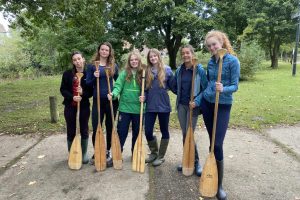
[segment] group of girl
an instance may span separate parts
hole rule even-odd
[[[83,159],[83,163],[89,163],[87,155],[88,137],[88,122],[90,114],[89,99],[93,95],[92,117],[93,133],[92,141],[94,146],[98,120],[97,107],[97,94],[96,81],[99,76],[100,92],[100,117],[101,125],[105,117],[107,149],[107,166],[112,166],[112,160],[110,152],[111,145],[112,123],[109,100],[113,100],[114,114],[119,111],[117,130],[120,140],[122,152],[127,137],[130,123],[132,124],[132,136],[131,151],[132,151],[139,132],[140,102],[146,102],[144,123],[147,142],[151,153],[145,161],[157,167],[163,163],[169,142],[169,121],[171,106],[168,91],[170,90],[177,95],[176,108],[184,142],[188,127],[190,109],[193,109],[192,128],[196,127],[198,116],[202,113],[208,134],[211,141],[213,123],[214,107],[216,91],[220,92],[214,152],[217,161],[218,177],[218,186],[217,199],[226,199],[226,194],[222,188],[222,183],[224,171],[223,150],[223,143],[228,126],[232,101],[232,93],[237,91],[240,71],[239,62],[225,33],[218,31],[210,31],[205,38],[205,44],[212,56],[208,63],[206,72],[200,64],[194,65],[195,54],[192,45],[185,45],[181,47],[180,52],[183,63],[177,69],[174,76],[170,67],[163,63],[160,52],[156,49],[150,49],[147,55],[147,65],[143,67],[142,60],[139,52],[135,50],[129,53],[127,62],[123,71],[119,73],[118,67],[115,63],[113,50],[111,44],[107,42],[100,44],[92,61],[100,61],[100,66],[98,72],[93,64],[88,65],[86,71],[84,67],[85,60],[80,52],[74,52],[71,57],[74,69],[66,71],[63,75],[60,91],[64,97],[65,108],[64,113],[67,126],[67,141],[69,150],[75,135],[76,104],[80,101],[80,128]],[[221,48],[228,50],[223,59],[221,82],[217,82],[219,56],[217,52]],[[162,136],[159,147],[157,139],[153,134],[153,130],[157,116]],[[202,169],[199,160],[199,154],[195,146],[195,174],[201,177]],[[141,96],[142,70],[146,71],[145,95]],[[104,66],[110,68],[110,85],[113,91],[109,93]],[[192,84],[193,70],[195,70],[193,101],[190,100]],[[84,72],[80,85],[75,76],[76,72]],[[177,170],[182,172],[182,166],[178,165]],[[93,163],[93,157],[89,161]]]

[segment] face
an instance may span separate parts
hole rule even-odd
[[[110,54],[110,47],[106,45],[102,44],[104,45],[101,45],[98,54],[99,52],[100,57],[104,58],[108,58]]]
[[[83,69],[84,65],[84,61],[85,61],[81,54],[75,54],[74,56],[73,54],[72,61],[73,65],[75,65],[76,69]]]
[[[206,46],[212,55],[216,55],[217,54],[217,50],[222,48],[222,44],[223,45],[216,37],[212,37],[208,38],[206,42]]]
[[[129,60],[131,68],[137,68],[139,65],[139,60],[137,56],[135,55],[131,55],[130,60]]]
[[[157,65],[159,61],[159,59],[158,55],[153,52],[150,52],[149,55],[149,60],[152,65]]]
[[[183,48],[181,51],[181,56],[183,60],[184,63],[191,63],[193,58],[193,55],[190,49],[188,48]]]

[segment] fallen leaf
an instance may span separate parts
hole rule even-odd
[[[15,195],[17,193],[13,193],[8,196],[11,197]]]
[[[19,175],[23,172],[21,170],[17,175]]]
[[[39,155],[38,158],[41,159],[45,157],[45,155]]]
[[[24,165],[28,163],[25,161],[21,163]]]
[[[203,200],[205,198],[199,197],[199,200]]]
[[[11,166],[13,167],[11,168],[17,167],[19,165],[15,164]]]
[[[31,183],[30,181],[28,185],[32,185],[36,184],[36,181],[31,181]]]
[[[277,151],[272,152],[275,154],[279,152]]]
[[[232,155],[227,156],[230,158],[231,158],[235,157]]]

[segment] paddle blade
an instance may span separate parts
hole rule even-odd
[[[112,149],[112,153],[113,163],[114,169],[122,169],[122,155],[120,142],[118,134],[117,135],[116,130],[113,130],[112,133],[112,140],[111,144],[112,143],[111,147]]]
[[[142,141],[142,135],[140,132],[139,135],[137,139],[134,147],[132,163],[132,170],[140,173],[144,173],[145,169],[145,148]]]
[[[185,140],[183,151],[183,152],[182,171],[185,176],[190,176],[192,175],[194,171],[195,159],[195,146],[193,130],[191,127],[189,127],[187,133]]]
[[[226,54],[227,50],[222,48],[220,49],[219,50],[218,48],[217,53],[220,58],[224,58],[222,57]]]
[[[68,162],[69,168],[75,170],[79,170],[81,168],[82,164],[82,154],[81,143],[80,136],[78,135],[76,135],[72,143],[69,155]]]
[[[98,126],[96,134],[95,143],[94,157],[95,159],[95,166],[97,171],[102,171],[106,169],[106,152],[105,141],[104,136],[102,132],[101,126]]]
[[[205,197],[213,197],[216,195],[218,187],[218,176],[216,160],[213,152],[210,152],[206,161],[200,179],[199,189],[202,196]]]

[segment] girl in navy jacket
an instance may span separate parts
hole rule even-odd
[[[215,143],[214,152],[217,163],[218,173],[218,187],[217,198],[222,200],[226,199],[226,194],[222,188],[222,183],[224,171],[223,150],[223,143],[228,126],[230,116],[230,112],[233,99],[232,94],[237,91],[240,73],[240,66],[239,61],[235,55],[229,40],[226,34],[222,32],[218,31],[212,31],[207,34],[205,40],[205,44],[212,56],[208,63],[207,69],[208,85],[206,89],[203,94],[201,105],[203,111],[203,115],[204,121],[211,141],[213,122],[215,101],[216,91],[220,91],[219,102],[217,120],[216,128]],[[223,48],[227,50],[227,53],[224,55],[221,76],[221,82],[216,82],[217,80],[219,64],[219,58],[217,54],[217,50]]]
[[[95,143],[95,139],[98,123],[97,100],[97,89],[96,85],[97,77],[99,77],[100,93],[100,117],[101,127],[105,116],[106,138],[106,144],[107,152],[106,150],[107,163],[107,167],[111,167],[113,164],[110,151],[111,145],[111,140],[112,130],[113,124],[112,124],[110,104],[107,97],[108,91],[107,79],[104,67],[110,67],[110,87],[113,88],[113,78],[115,81],[118,77],[118,68],[116,64],[115,65],[114,52],[112,46],[109,42],[104,42],[99,45],[96,52],[92,62],[96,61],[100,61],[100,66],[98,72],[93,64],[88,65],[87,74],[87,78],[86,82],[89,86],[93,87],[93,100],[92,115],[93,137],[92,135],[93,146]],[[114,115],[115,117],[118,106],[118,100],[113,100],[113,105]],[[94,155],[91,160],[91,164],[95,163],[94,162]]]
[[[81,140],[83,164],[89,163],[88,162],[87,150],[89,134],[88,133],[88,124],[90,113],[90,106],[89,99],[92,95],[92,89],[86,85],[85,81],[86,77],[86,72],[84,68],[84,64],[85,60],[80,52],[73,52],[71,56],[73,67],[73,69],[65,71],[63,74],[60,89],[60,91],[64,99],[63,103],[65,107],[64,110],[64,115],[67,127],[67,139],[68,151],[70,151],[71,145],[76,133],[76,123],[77,103],[80,102],[80,118],[79,116],[80,126]],[[77,71],[82,73],[85,75],[81,79],[81,84],[80,82],[81,87],[79,87],[79,83],[76,75]]]
[[[157,166],[161,165],[164,161],[164,156],[166,152],[168,146],[169,140],[169,132],[168,128],[169,124],[169,120],[171,109],[170,99],[168,94],[168,90],[170,89],[173,78],[173,74],[171,68],[165,65],[164,64],[161,58],[160,53],[157,49],[150,49],[147,56],[146,81],[146,103],[145,126],[145,133],[149,148],[151,153],[147,159],[146,158],[146,163],[152,163],[153,166]],[[162,136],[159,149],[158,148],[157,139],[153,134],[153,130],[157,116],[159,121],[160,129]]]

